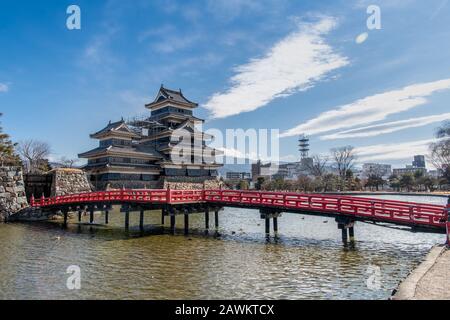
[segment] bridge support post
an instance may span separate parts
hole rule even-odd
[[[128,207],[126,207],[125,210],[125,229],[128,230],[129,228],[129,215],[130,211]]]
[[[78,210],[78,222],[81,223],[82,219],[82,210]]]
[[[205,228],[208,232],[209,228],[209,208],[206,208],[205,211]]]
[[[276,210],[268,208],[264,209],[260,209],[260,215],[261,219],[265,219],[265,233],[267,237],[270,236],[270,220],[273,219],[273,228],[275,236],[277,236],[278,232],[278,219],[281,215],[282,213]]]
[[[266,236],[270,235],[270,218],[266,217],[265,220],[265,232]]]
[[[63,219],[64,217],[63,226],[65,228],[67,228],[68,217],[68,213],[67,209],[64,209],[63,212]]]
[[[107,225],[109,222],[109,209],[106,209],[105,212],[105,224]]]
[[[352,226],[348,228],[349,236],[350,243],[351,241],[352,243],[355,242],[354,227],[355,226]]]
[[[338,229],[342,230],[341,231],[342,237],[342,241],[344,245],[348,244],[349,237],[350,238],[350,242],[354,243],[354,227],[355,221],[348,217],[342,217],[338,216],[335,220],[336,221],[338,225]]]
[[[189,215],[186,211],[184,214],[184,234],[187,235],[188,235],[189,231]]]
[[[275,236],[279,235],[278,234],[278,219],[279,218],[275,217],[273,219],[273,228]]]
[[[215,211],[215,229],[218,230],[219,228],[219,211],[217,208]]]
[[[91,207],[89,208],[90,212],[90,223],[91,225],[94,221],[94,207]]]
[[[346,245],[348,241],[347,234],[347,230],[346,228],[342,228],[341,230],[342,234],[342,241],[344,245]]]
[[[141,230],[144,229],[144,209],[141,208],[140,211],[140,219],[139,226]]]
[[[175,234],[175,226],[176,222],[175,217],[175,213],[171,212],[170,215],[170,225],[171,233],[174,234]]]
[[[164,225],[165,223],[166,208],[165,210],[164,207],[161,211],[161,224]]]

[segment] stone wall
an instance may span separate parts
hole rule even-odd
[[[159,181],[124,181],[121,180],[117,181],[113,181],[109,182],[97,183],[97,190],[103,191],[104,190],[128,189],[158,189],[159,187]]]
[[[52,170],[47,174],[53,175],[52,181],[51,192],[51,196],[57,196],[80,193],[91,192],[92,188],[90,184],[84,171],[78,169],[60,168]]]
[[[13,214],[24,208],[28,207],[28,203],[26,198],[23,177],[21,168],[15,167],[0,167],[0,221],[4,221],[10,214]]]
[[[166,177],[162,179],[161,188],[164,189],[168,188],[178,190],[206,189],[216,189],[225,188],[224,183],[218,179],[214,177]]]

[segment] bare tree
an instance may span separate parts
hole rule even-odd
[[[436,136],[439,140],[437,142],[430,144],[430,155],[429,159],[432,163],[437,169],[445,171],[446,169],[450,167],[450,121],[446,121],[437,129]]]
[[[356,157],[353,146],[346,146],[342,147],[336,148],[331,149],[332,156],[334,160],[336,168],[338,172],[341,179],[345,180],[347,173],[347,171],[353,168]]]
[[[24,162],[25,169],[27,173],[32,173],[41,171],[40,166],[45,163],[51,151],[50,147],[48,143],[30,139],[19,142],[17,150]]]
[[[61,167],[64,168],[73,168],[75,165],[79,160],[77,159],[68,158],[64,157],[61,157],[58,162]]]
[[[326,166],[328,162],[328,157],[316,155],[312,156],[313,161],[308,163],[307,163],[306,167],[311,174],[316,177],[322,177],[326,172]]]

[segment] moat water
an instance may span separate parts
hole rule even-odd
[[[432,246],[445,242],[445,235],[415,233],[358,222],[355,227],[356,243],[354,248],[344,247],[341,241],[341,234],[333,219],[286,213],[279,219],[279,238],[265,239],[264,222],[256,210],[226,208],[220,215],[220,237],[212,230],[204,235],[204,214],[192,215],[190,221],[191,235],[183,236],[183,216],[177,219],[177,235],[170,235],[167,217],[165,227],[160,226],[160,212],[146,212],[144,233],[138,229],[138,213],[131,214],[131,228],[128,233],[123,229],[124,218],[117,208],[111,213],[109,226],[80,224],[75,219],[70,221],[68,229],[64,230],[58,222],[0,224],[0,299],[387,299],[398,284],[425,256]],[[73,265],[79,266],[81,271],[81,289],[69,290],[66,285],[68,277],[67,268]],[[446,204],[446,198],[428,197],[402,197],[401,199],[419,202]],[[94,217],[99,224],[105,219],[99,214]],[[211,226],[215,219],[210,215]],[[87,215],[82,221],[88,222]]]

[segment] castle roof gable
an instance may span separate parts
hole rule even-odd
[[[147,104],[146,107],[148,107],[164,102],[168,101],[182,104],[186,105],[190,105],[192,107],[196,107],[199,105],[196,103],[191,101],[185,97],[180,88],[178,91],[169,89],[164,87],[162,84],[157,95],[155,99],[152,103]]]
[[[116,122],[112,122],[110,121],[108,125],[99,131],[91,135],[92,138],[100,138],[108,135],[114,133],[120,134],[132,137],[136,137],[138,136],[134,131],[129,128],[123,119],[121,120]]]

